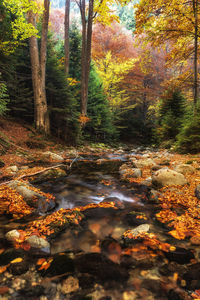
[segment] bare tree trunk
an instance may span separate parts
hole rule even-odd
[[[81,113],[84,117],[86,114],[86,100],[87,102],[86,93],[86,76],[85,72],[86,68],[86,54],[87,36],[87,32],[86,15],[85,0],[82,0],[80,3],[80,9],[82,25],[82,40],[81,59]]]
[[[48,134],[50,133],[50,128],[49,117],[47,108],[46,93],[45,85],[46,69],[46,56],[47,40],[48,26],[49,14],[49,10],[50,0],[44,0],[44,10],[42,26],[41,48],[40,51],[40,60],[39,55],[38,43],[37,38],[33,36],[29,38],[30,51],[31,63],[32,73],[32,77],[34,96],[34,105],[35,117],[36,129],[45,133]],[[28,14],[28,22],[32,24],[36,28],[36,18],[34,13],[31,10]]]
[[[92,35],[92,31],[93,17],[94,19],[93,12],[94,0],[89,0],[89,5],[88,16],[86,16],[86,9],[85,0],[78,0],[80,1],[76,1],[79,7],[81,15],[82,27],[82,42],[81,63],[81,115],[86,117],[87,113],[88,91],[89,76],[90,70],[91,55]]]
[[[70,0],[66,0],[65,5],[65,42],[64,46],[65,50],[65,72],[67,76],[69,72],[69,23],[70,7]]]
[[[194,48],[194,101],[194,113],[196,113],[196,110],[198,98],[198,0],[193,0],[193,8],[195,23]]]
[[[83,103],[84,111],[85,115],[87,115],[87,111],[88,93],[88,88],[89,80],[90,68],[91,56],[92,38],[92,34],[93,16],[93,10],[94,0],[90,0],[89,3],[88,21],[87,30],[87,35],[86,52],[86,56],[85,75],[85,100]]]

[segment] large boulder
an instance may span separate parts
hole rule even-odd
[[[135,168],[131,169],[133,168],[129,168],[125,169],[119,170],[120,175],[124,178],[138,178],[142,176],[142,172],[141,169]]]
[[[29,243],[30,246],[34,248],[40,249],[44,249],[46,252],[50,252],[50,244],[44,239],[35,235],[33,235],[26,239],[26,242]]]
[[[200,184],[198,184],[195,189],[195,195],[199,200],[200,198]]]
[[[49,180],[54,180],[58,178],[60,178],[66,176],[67,173],[66,172],[64,169],[65,168],[58,167],[57,168],[53,168],[45,171],[33,177],[35,178],[31,181],[31,182],[35,184],[39,184]]]
[[[63,157],[55,153],[48,151],[46,153],[45,151],[42,155],[43,158],[50,159],[50,160],[62,162],[64,160]]]
[[[136,165],[136,169],[137,168],[152,167],[156,165],[156,163],[150,158],[145,158],[147,159],[141,159],[135,160],[132,162]]]
[[[170,169],[164,168],[165,169],[161,169],[155,172],[152,177],[152,182],[156,187],[160,187],[176,185],[185,185],[187,182],[183,174],[182,174]]]
[[[131,230],[131,235],[134,237],[136,237],[141,234],[149,232],[150,228],[150,225],[148,224],[144,224],[140,225],[135,228]]]
[[[24,199],[28,205],[34,208],[38,209],[39,212],[44,213],[54,208],[55,206],[55,201],[52,199],[46,198],[38,192],[35,189],[31,184],[25,182],[17,181],[19,180],[14,180],[9,183],[8,186],[17,191]]]
[[[18,230],[14,229],[12,230],[8,232],[7,232],[5,236],[7,240],[13,242],[20,238],[20,232]]]
[[[181,173],[185,175],[185,174],[189,174],[190,175],[195,173],[195,168],[192,166],[188,164],[180,164],[182,165],[177,165],[174,169],[176,172]]]

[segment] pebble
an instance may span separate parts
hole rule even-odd
[[[198,236],[194,236],[190,238],[190,243],[193,245],[200,245],[200,237]]]

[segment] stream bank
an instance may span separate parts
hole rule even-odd
[[[6,299],[75,299],[193,299],[198,296],[200,268],[199,255],[200,234],[198,208],[199,157],[178,156],[164,151],[154,151],[137,148],[130,151],[102,151],[97,153],[93,151],[79,153],[76,160],[71,164],[74,159],[66,156],[62,166],[28,178],[25,186],[36,194],[27,196],[16,197],[16,201],[25,201],[22,207],[15,205],[15,211],[8,203],[9,215],[1,217],[1,248],[0,252],[1,278],[0,294]],[[23,184],[16,183],[17,171],[11,189]],[[50,166],[47,159],[45,167]],[[16,207],[20,210],[17,216]],[[56,162],[51,161],[51,166]],[[36,167],[33,163],[32,169]],[[36,200],[31,202],[30,198]]]

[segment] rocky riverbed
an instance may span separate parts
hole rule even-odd
[[[200,237],[200,168],[200,156],[178,155],[163,151],[138,148],[126,150],[120,149],[88,149],[74,153],[65,151],[58,153],[46,152],[29,163],[14,165],[8,170],[7,182],[0,186],[1,197],[0,220],[0,299],[96,299],[100,300],[119,299],[127,300],[138,299],[200,299],[200,257],[199,253]]]

